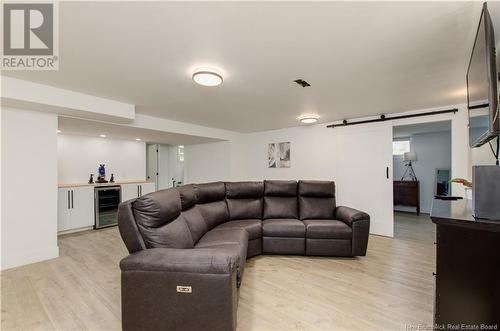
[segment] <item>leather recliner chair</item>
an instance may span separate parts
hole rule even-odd
[[[120,233],[130,254],[121,261],[122,325],[123,330],[235,330],[238,290],[242,281],[246,259],[261,254],[289,254],[323,256],[362,256],[366,254],[369,233],[370,219],[368,214],[348,207],[336,206],[335,197],[335,183],[326,181],[269,181],[260,182],[221,182],[187,185],[182,187],[158,191],[123,203],[119,206],[118,219]]]

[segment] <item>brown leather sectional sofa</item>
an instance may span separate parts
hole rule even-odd
[[[130,254],[121,261],[122,317],[123,330],[235,330],[238,292],[243,276],[246,259],[261,254],[287,254],[325,256],[365,256],[367,247],[370,219],[368,214],[348,207],[336,206],[334,182],[320,181],[269,181],[260,182],[219,182],[190,185],[156,192],[122,203],[119,208],[118,219],[120,233]]]

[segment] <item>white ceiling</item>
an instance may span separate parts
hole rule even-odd
[[[395,126],[393,129],[393,135],[395,138],[404,137],[409,137],[416,134],[432,133],[437,132],[444,132],[451,131],[451,121],[442,121],[440,122],[434,122],[418,124],[407,125],[399,126]]]
[[[74,2],[60,2],[60,70],[39,72],[2,72],[11,76],[135,104],[138,112],[170,119],[242,132],[250,132],[298,125],[297,118],[302,113],[319,113],[322,122],[464,102],[464,76],[481,9],[481,2]],[[191,79],[191,73],[197,66],[211,66],[221,69],[225,80],[219,88],[208,88],[195,85]],[[298,78],[306,79],[312,86],[304,89],[292,82]]]
[[[219,141],[219,140],[202,137],[180,134],[166,132],[120,125],[97,121],[86,120],[68,117],[59,116],[58,121],[58,128],[61,132],[61,134],[80,135],[95,137],[99,137],[101,134],[105,134],[107,138],[113,139],[134,140],[138,138],[147,143],[155,143],[177,145],[184,145],[205,143]]]

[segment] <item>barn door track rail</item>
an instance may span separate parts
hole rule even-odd
[[[379,122],[387,121],[392,120],[403,119],[417,117],[427,116],[432,115],[436,115],[448,113],[454,113],[458,112],[458,109],[454,108],[451,109],[435,111],[420,113],[413,114],[403,115],[388,117],[383,114],[378,118],[367,120],[349,122],[345,120],[341,123],[337,124],[333,124],[327,125],[327,128],[332,128],[346,126],[361,124]]]

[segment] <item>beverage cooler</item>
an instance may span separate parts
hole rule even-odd
[[[104,187],[99,187],[95,188],[95,228],[97,229],[117,225],[117,217],[118,207],[120,203],[121,199],[121,186],[106,186]]]

